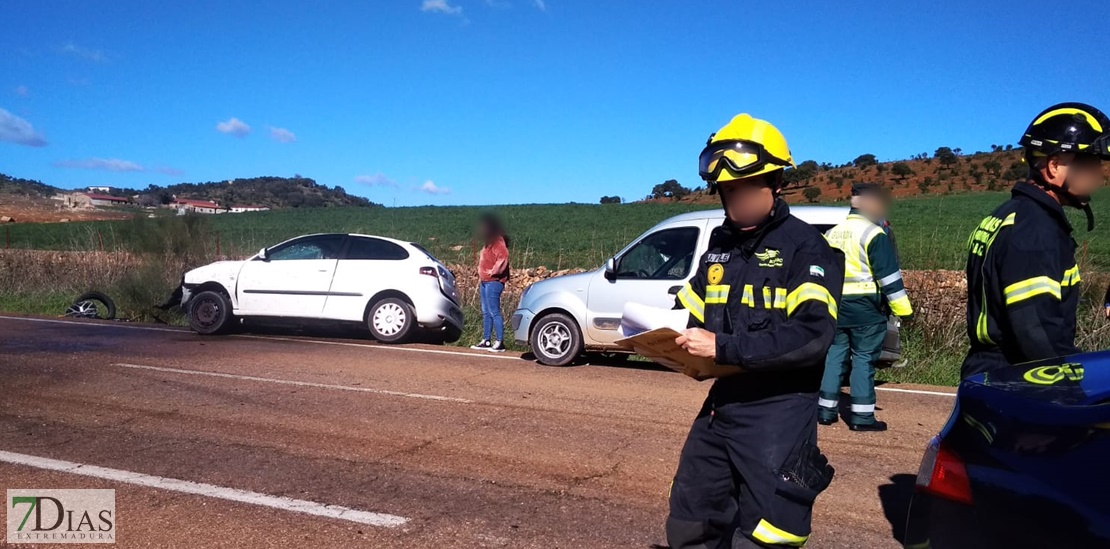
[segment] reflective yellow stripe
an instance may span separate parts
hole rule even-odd
[[[1046,294],[1054,296],[1057,300],[1061,299],[1061,283],[1046,276],[1040,276],[1024,280],[1008,286],[1004,289],[1005,305],[1012,305],[1039,295]]]
[[[863,295],[878,294],[878,286],[873,282],[846,282],[843,287],[842,295]]]
[[[894,299],[890,299],[889,303],[892,313],[900,317],[908,316],[913,314],[912,306],[907,296],[903,291],[901,296]]]
[[[708,285],[706,288],[706,293],[705,304],[723,304],[727,303],[730,290],[730,285]]]
[[[1052,110],[1046,113],[1034,121],[1032,125],[1037,125],[1052,117],[1062,115],[1081,115],[1092,127],[1097,132],[1102,132],[1103,128],[1096,118],[1090,113],[1082,109],[1069,107]]]
[[[775,288],[775,293],[773,307],[776,309],[786,309],[787,292],[785,288]]]
[[[704,302],[696,293],[690,284],[686,284],[680,291],[677,296],[684,308],[700,322],[704,322]]]
[[[762,288],[763,300],[765,309],[772,309],[772,297],[771,288],[766,286]]]
[[[811,300],[820,301],[827,304],[829,313],[835,320],[837,317],[837,305],[831,293],[824,287],[816,283],[808,282],[802,284],[788,295],[786,299],[787,316],[791,316],[793,313],[803,302]]]
[[[748,284],[744,286],[742,296],[742,304],[746,305],[750,307],[755,307],[754,295],[754,288],[752,284]]]
[[[1061,284],[1062,287],[1075,286],[1081,282],[1081,278],[1078,265],[1077,265],[1065,271]]]
[[[808,536],[799,536],[776,527],[762,518],[752,534],[755,539],[765,544],[774,545],[784,545],[796,547],[803,547],[808,540]]]

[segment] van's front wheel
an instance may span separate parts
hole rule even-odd
[[[576,322],[567,315],[560,313],[552,313],[541,318],[532,331],[530,342],[531,347],[538,361],[543,364],[553,366],[563,366],[572,362],[582,351],[582,335]]]

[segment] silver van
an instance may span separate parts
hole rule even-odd
[[[619,330],[624,303],[633,302],[661,308],[672,308],[677,293],[694,274],[696,261],[706,252],[711,231],[724,222],[724,212],[719,209],[683,214],[669,218],[648,230],[595,271],[544,280],[529,286],[522,295],[517,309],[512,316],[510,325],[517,343],[529,345],[538,361],[544,364],[560,366],[569,364],[584,353],[621,353],[614,342],[621,338]],[[798,206],[791,208],[791,213],[823,233],[845,219],[849,208]],[[897,361],[898,357],[887,350],[881,360]],[[893,342],[898,342],[897,324],[892,322]]]

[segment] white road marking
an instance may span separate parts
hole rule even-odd
[[[334,390],[369,393],[392,396],[461,403],[474,403],[471,399],[395,391],[362,387],[336,385],[271,378],[243,375],[143,365],[123,363],[114,363],[111,365],[119,367],[163,372],[179,374],[204,376],[271,383]]]
[[[0,320],[7,320],[56,324],[75,325],[87,327],[120,328],[161,332],[180,333],[190,333],[186,330],[182,329],[164,328],[160,327],[119,323],[94,322],[84,321],[76,321],[56,319],[30,318],[24,317],[0,316]]]
[[[955,397],[957,393],[949,393],[945,392],[910,389],[879,387],[875,387],[876,391],[885,391],[906,393],[928,395],[951,397]]]
[[[305,339],[287,337],[252,335],[235,335],[234,337],[264,340],[292,342],[339,346],[367,348],[381,350],[414,352],[467,357],[521,361],[520,357],[513,355],[495,354],[488,351],[474,352],[453,351],[397,346],[384,346],[379,344],[359,343],[339,341],[332,341]]]
[[[46,470],[57,471],[122,483],[207,497],[330,518],[374,526],[391,528],[401,526],[409,522],[407,518],[303,500],[295,499],[183,480],[154,476],[133,472],[10,452],[0,451],[0,462],[26,466]]]
[[[487,353],[438,350],[398,346],[385,346],[377,344],[317,340],[286,337],[247,335],[236,335],[231,337],[324,345],[367,348],[376,350],[413,352],[431,354],[436,354],[477,358],[509,360],[520,361],[518,356]],[[96,323],[72,321],[4,316],[0,315],[0,320],[7,320],[67,324],[86,326],[142,330],[176,333],[191,333],[186,330],[137,325]],[[876,391],[887,391],[936,396],[954,397],[956,393],[910,389],[876,387]]]

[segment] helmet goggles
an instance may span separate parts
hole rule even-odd
[[[711,142],[704,148],[699,157],[699,173],[702,178],[708,181],[717,181],[723,169],[727,169],[737,176],[741,176],[758,173],[768,164],[784,167],[792,165],[789,161],[776,157],[767,151],[761,143],[745,140],[724,140],[716,142]]]

